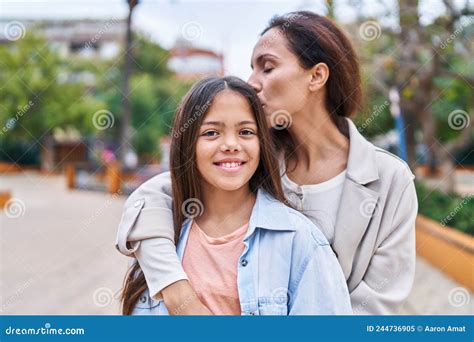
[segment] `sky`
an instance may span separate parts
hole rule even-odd
[[[133,22],[134,29],[141,31],[166,48],[171,48],[177,39],[185,37],[195,45],[224,53],[226,74],[232,74],[247,79],[250,74],[250,56],[260,33],[273,15],[298,10],[309,10],[325,15],[325,0],[261,1],[225,1],[141,0],[134,13]],[[29,19],[83,19],[88,18],[108,20],[125,18],[127,14],[126,0],[0,0],[0,19],[14,20]],[[361,11],[365,14],[377,16],[387,8],[394,8],[395,0],[375,1],[365,1],[363,8],[351,6],[354,0],[336,0],[336,19],[344,24],[353,21],[357,15],[357,11]],[[424,0],[421,5],[427,21],[444,10],[444,6],[437,0]],[[392,18],[385,18],[385,25],[394,25]]]

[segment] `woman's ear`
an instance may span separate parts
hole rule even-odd
[[[309,85],[309,90],[313,92],[319,90],[324,87],[329,77],[329,70],[328,66],[324,63],[319,63],[317,64],[311,68],[311,79]]]

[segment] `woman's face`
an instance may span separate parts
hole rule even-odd
[[[215,97],[209,110],[204,119],[200,129],[196,147],[196,158],[198,170],[202,178],[204,187],[210,187],[218,190],[233,191],[240,189],[244,186],[248,186],[250,180],[259,165],[260,149],[256,122],[251,107],[243,96],[233,91],[224,90]]]
[[[309,93],[308,86],[311,79],[311,72],[301,67],[296,56],[287,47],[288,42],[281,31],[277,28],[273,28],[265,33],[259,40],[254,48],[251,60],[251,64],[253,71],[248,81],[249,84],[257,91],[259,98],[264,106],[264,111],[268,118],[273,114],[280,111],[288,112],[291,116],[304,108],[307,102]],[[271,121],[270,125],[275,125]]]

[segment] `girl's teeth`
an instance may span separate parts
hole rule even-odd
[[[229,162],[221,164],[226,168],[235,168],[241,165],[241,163],[233,162]]]

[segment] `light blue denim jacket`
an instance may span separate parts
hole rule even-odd
[[[328,315],[332,314],[343,315],[352,314],[350,299],[345,279],[337,259],[326,238],[312,222],[302,214],[284,205],[263,190],[259,190],[249,223],[248,231],[244,238],[244,250],[239,259],[237,282],[242,315]],[[131,315],[169,315],[163,300],[155,300],[151,298],[147,289],[137,303]],[[177,248],[178,255],[182,261],[192,221],[187,219],[183,224]]]

